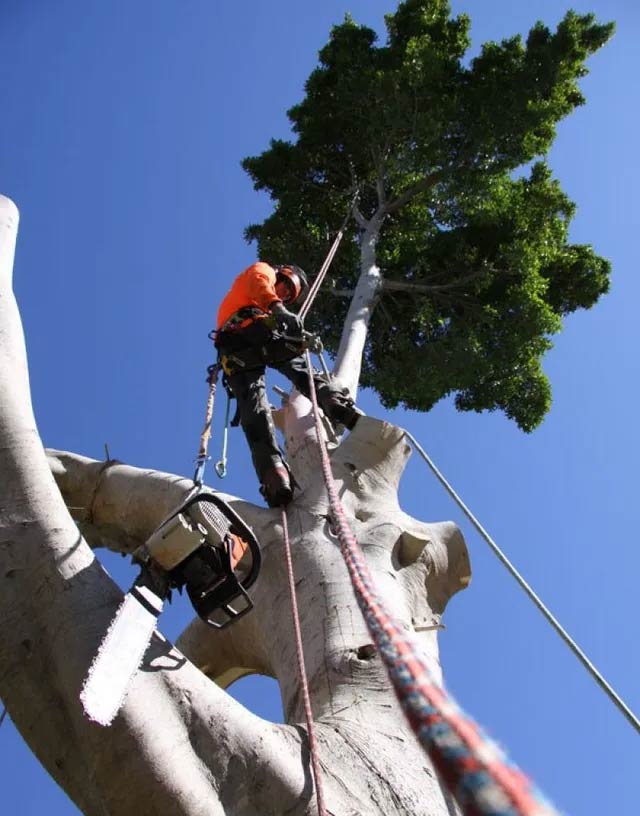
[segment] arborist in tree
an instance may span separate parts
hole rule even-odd
[[[298,301],[307,284],[304,272],[295,265],[272,266],[263,262],[257,262],[245,269],[235,280],[219,308],[215,344],[218,349],[228,385],[238,402],[239,419],[249,444],[255,469],[261,484],[261,492],[271,507],[286,505],[291,501],[293,492],[290,475],[279,448],[266,391],[265,368],[269,366],[278,370],[288,378],[299,392],[309,397],[307,365],[302,354],[304,347],[301,320],[287,308]],[[361,413],[342,389],[319,372],[313,371],[319,405],[330,420],[352,430]]]

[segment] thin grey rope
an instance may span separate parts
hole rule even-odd
[[[341,242],[359,196],[359,191],[356,191],[352,199],[346,216],[327,255],[323,264],[311,286],[298,314],[300,321],[304,321],[308,312],[312,305]]]
[[[515,579],[528,596],[602,689],[609,697],[639,734],[640,732],[640,721],[563,627],[499,547],[469,509],[412,434],[405,430],[405,435],[430,468],[435,475],[497,557]]]

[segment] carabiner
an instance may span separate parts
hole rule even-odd
[[[227,391],[227,400],[225,414],[221,459],[217,461],[214,467],[217,476],[221,479],[225,478],[227,474],[227,459],[228,433],[231,397]]]

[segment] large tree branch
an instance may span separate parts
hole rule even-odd
[[[200,626],[191,627],[183,638],[206,673],[224,683],[243,670],[267,670],[279,679],[288,726],[267,724],[233,700],[159,636],[155,638],[116,721],[108,730],[88,722],[80,709],[78,691],[122,596],[77,530],[50,472],[51,463],[67,500],[96,541],[126,552],[138,544],[191,486],[181,478],[66,454],[45,455],[31,413],[24,346],[11,288],[5,227],[15,213],[9,206],[6,219],[0,214],[0,474],[0,574],[5,579],[0,600],[0,692],[14,721],[44,765],[87,815],[104,816],[104,810],[124,816],[281,816],[310,816],[314,803],[304,731],[299,726],[302,707],[288,604],[279,513],[234,500],[256,529],[264,552],[261,578],[252,590],[256,609],[229,634],[212,635]],[[327,498],[317,463],[317,449],[307,437],[292,462],[304,472],[304,488],[286,511],[295,552],[295,574],[304,647],[328,799],[333,813],[362,812],[388,816],[444,816],[449,811],[437,778],[402,718],[381,662],[373,650],[341,554],[329,531]],[[424,525],[404,515],[397,502],[397,483],[408,453],[401,430],[365,417],[333,455],[333,469],[348,517],[363,547],[378,589],[392,613],[415,634],[437,673],[435,625],[448,596],[459,587],[448,554],[461,549],[458,532],[450,525]],[[347,778],[340,772],[344,766],[354,770]]]
[[[361,238],[361,270],[354,294],[349,307],[338,350],[334,370],[335,377],[349,392],[354,399],[356,398],[368,328],[379,293],[379,289],[382,278],[380,271],[376,264],[376,245],[384,216],[379,211],[369,222]]]
[[[380,271],[376,263],[376,246],[384,218],[402,207],[417,195],[433,186],[441,176],[439,171],[433,172],[408,188],[399,196],[391,202],[386,201],[382,169],[377,175],[377,190],[379,205],[377,211],[366,223],[361,236],[361,248],[360,273],[347,315],[336,357],[334,376],[349,392],[355,400],[361,371],[369,324],[384,282]]]
[[[120,553],[130,553],[143,543],[166,516],[180,504],[193,489],[192,481],[170,474],[137,468],[117,462],[101,462],[69,452],[48,451],[48,459],[61,493],[92,546],[106,547]],[[255,672],[273,674],[268,659],[271,630],[257,627],[261,615],[249,615],[230,629],[214,632],[196,620],[180,639],[180,649],[209,677],[224,688],[243,674]],[[268,539],[279,514],[224,494],[218,494],[226,499],[248,524],[253,527],[259,539]],[[258,587],[254,592],[256,605],[260,607],[260,593]]]
[[[430,189],[438,182],[441,177],[441,171],[436,171],[429,174],[423,178],[411,185],[406,189],[396,198],[386,204],[384,209],[387,214],[395,212],[421,193]]]
[[[376,167],[376,189],[378,204],[378,210],[384,209],[387,203],[385,184],[385,178],[384,161],[381,157],[377,162],[374,155],[374,160]]]
[[[483,268],[461,276],[445,284],[424,284],[407,281],[393,280],[385,279],[382,283],[381,287],[383,291],[402,291],[419,294],[430,294],[448,291],[458,288],[476,280],[484,275],[490,270]]]
[[[394,612],[412,628],[436,677],[440,674],[436,634],[447,599],[468,581],[468,562],[462,537],[454,524],[425,525],[404,514],[397,504],[397,487],[410,452],[401,429],[370,418],[363,418],[333,454],[333,470],[349,516],[359,525],[359,536],[366,547],[378,585]],[[259,587],[266,591],[255,595],[256,611],[225,632],[215,633],[196,620],[181,637],[180,645],[207,675],[223,685],[249,672],[277,675],[282,687],[287,719],[295,721],[300,704],[296,679],[282,669],[293,661],[292,642],[281,630],[276,641],[268,636],[280,614],[281,557],[278,529],[264,535],[265,566]],[[357,654],[358,645],[368,643],[360,615],[348,615],[353,631],[343,618],[330,613],[322,625],[323,639],[327,639],[330,683],[324,683],[328,659],[312,647],[318,641],[316,603],[303,603],[306,646],[310,649],[308,667],[314,688],[313,703],[323,738],[332,742],[332,755],[341,757],[340,739],[347,739],[352,751],[362,750],[360,746],[377,739],[376,735],[361,733],[361,717],[357,703],[358,686],[341,676],[362,670]],[[298,590],[303,598],[309,598],[307,576],[315,575],[320,563],[333,605],[344,592],[342,603],[354,603],[338,556],[329,565],[315,543],[309,550],[302,540],[297,547]],[[325,518],[328,508],[322,492],[311,478],[291,513],[292,530],[308,527],[308,517]],[[374,708],[379,724],[389,719],[389,686],[377,663],[368,667],[369,706]],[[126,502],[129,491],[138,492],[132,481],[145,478],[146,472],[120,466],[122,483],[119,500],[112,485],[108,506],[117,501]],[[309,445],[303,470],[318,473],[318,466],[309,459],[318,451]],[[342,652],[350,644],[355,665],[345,664]],[[384,524],[379,522],[379,504],[385,504]],[[326,733],[322,724],[327,717],[333,725]],[[271,655],[275,655],[279,668],[272,667]],[[300,450],[292,463],[298,469]],[[425,586],[431,581],[434,586],[425,594]],[[398,580],[404,589],[402,594],[397,593]],[[126,519],[125,510],[113,514]],[[347,752],[344,759],[353,762],[353,756]],[[86,468],[96,464],[84,459]]]
[[[181,503],[194,488],[192,480],[177,475],[133,467],[114,460],[102,462],[73,453],[48,450],[48,461],[62,495],[75,520],[86,530],[91,542],[118,552],[129,553],[146,540],[164,518]],[[274,512],[227,494],[219,493],[252,527],[270,527],[276,516]]]
[[[357,205],[358,204],[354,204],[352,212],[355,220],[359,227],[364,230],[367,226],[368,222],[367,220]]]
[[[465,285],[481,277],[489,271],[495,271],[491,269],[484,268],[455,279],[445,284],[437,284],[433,283],[425,284],[408,281],[382,279],[379,286],[380,292],[391,291],[402,291],[419,294],[430,294],[449,291]],[[327,287],[327,293],[337,297],[352,298],[355,293],[355,289],[340,289],[333,287]]]
[[[30,402],[25,352],[20,320],[10,284],[18,214],[11,201],[0,196],[0,474],[0,574],[4,579],[0,600],[0,693],[14,722],[45,767],[87,815],[103,816],[105,810],[122,814],[140,814],[198,816],[234,812],[239,797],[244,799],[243,813],[269,813],[276,794],[286,810],[298,811],[307,782],[300,756],[299,738],[294,732],[275,729],[237,703],[157,637],[113,727],[103,730],[84,717],[79,700],[80,687],[122,596],[79,534],[53,479],[37,432]],[[231,761],[253,764],[258,779],[242,778],[232,790],[225,783]],[[93,502],[93,512],[99,512],[99,502]],[[254,764],[257,751],[263,760]]]

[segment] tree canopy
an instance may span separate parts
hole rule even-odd
[[[274,262],[293,261],[310,271],[319,268],[331,233],[341,221],[355,189],[360,191],[358,220],[353,222],[307,324],[320,332],[329,351],[336,351],[352,291],[361,272],[361,244],[366,225],[378,217],[381,226],[367,236],[374,241],[382,278],[364,355],[362,384],[376,388],[384,405],[429,410],[439,399],[454,393],[456,406],[463,410],[502,410],[527,432],[538,426],[551,404],[550,386],[540,363],[564,317],[579,308],[590,308],[609,287],[610,264],[588,245],[571,244],[567,235],[575,208],[545,162],[559,121],[585,102],[577,81],[587,73],[585,61],[612,36],[614,24],[598,24],[593,16],[568,12],[554,33],[538,22],[526,36],[486,43],[477,57],[467,61],[470,22],[466,14],[453,18],[446,0],[407,0],[386,17],[387,41],[379,45],[375,31],[348,18],[334,28],[306,85],[304,99],[288,111],[294,140],[273,140],[268,150],[243,162],[257,189],[269,192],[275,211],[261,224],[248,226],[245,237],[257,240],[260,258]]]

